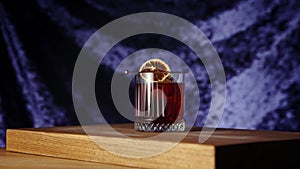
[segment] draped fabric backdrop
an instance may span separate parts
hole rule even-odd
[[[64,125],[79,125],[73,106],[71,89],[73,68],[77,57],[86,40],[99,28],[113,20],[128,14],[150,11],[174,14],[191,22],[203,31],[211,41],[219,54],[225,69],[227,84],[227,94],[225,110],[219,127],[292,131],[300,131],[300,1],[278,0],[273,1],[267,0],[200,1],[160,0],[149,1],[93,0],[78,1],[64,0],[32,0],[28,1],[2,0],[0,4],[0,110],[0,147],[5,146],[5,132],[6,128],[31,127],[42,127]],[[150,34],[130,37],[114,47],[104,59],[100,67],[96,82],[99,105],[107,121],[111,123],[129,122],[117,113],[110,96],[110,81],[115,69],[119,63],[131,53],[140,49],[154,47],[165,49],[174,53],[184,60],[194,73],[197,81],[200,93],[200,105],[195,126],[202,126],[210,105],[210,83],[204,67],[191,50],[187,47],[173,39],[163,36]]]

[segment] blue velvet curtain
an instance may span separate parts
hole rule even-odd
[[[61,125],[79,125],[72,103],[71,83],[74,64],[81,48],[87,39],[98,29],[109,22],[125,15],[140,12],[150,11],[170,13],[181,17],[191,22],[201,29],[211,41],[219,54],[225,69],[227,84],[227,96],[225,109],[219,127],[292,131],[300,131],[300,9],[300,1],[284,0],[271,1],[267,0],[201,1],[160,0],[148,1],[115,1],[105,0],[101,1],[91,0],[79,1],[63,0],[34,0],[27,1],[5,0],[0,2],[0,107],[0,147],[5,146],[5,132],[7,128],[56,126]],[[104,59],[98,74],[97,91],[98,99],[103,101],[99,105],[107,121],[111,123],[129,122],[118,114],[110,97],[109,86],[111,77],[116,66],[129,54],[140,49],[152,47],[159,47],[173,52],[181,57],[190,67],[195,74],[200,92],[200,106],[195,125],[202,126],[210,105],[210,84],[205,70],[200,61],[195,60],[190,49],[173,39],[162,36],[149,34],[132,37],[123,41],[111,50],[108,57]]]

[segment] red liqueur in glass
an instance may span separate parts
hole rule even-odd
[[[184,85],[183,81],[184,73],[175,73],[169,72],[163,76],[168,76],[163,80],[157,82],[157,78],[161,72],[141,72],[136,75],[135,80],[135,119],[136,117],[135,125],[135,129],[139,131],[184,131],[185,125],[183,117],[184,113]]]

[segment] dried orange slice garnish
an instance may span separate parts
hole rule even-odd
[[[154,82],[161,82],[165,80],[169,75],[170,69],[168,65],[163,61],[159,59],[151,59],[142,64],[142,65],[139,70],[140,74],[143,79],[148,80],[143,73],[152,72],[154,73],[154,77],[153,78]]]

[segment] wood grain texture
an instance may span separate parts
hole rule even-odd
[[[98,163],[89,162],[74,160],[64,159],[49,157],[34,155],[19,153],[9,152],[4,149],[5,148],[0,148],[0,168],[3,169],[57,169],[97,169],[101,168],[110,169],[131,169],[132,167],[121,166],[104,164]]]
[[[89,139],[81,127],[76,126],[72,127],[60,127],[32,129],[9,129],[7,132],[7,150],[11,151],[73,159],[97,162],[127,166],[149,168],[224,168],[232,167],[245,168],[259,168],[267,166],[268,168],[281,167],[292,167],[299,166],[296,154],[298,154],[300,145],[300,133],[268,131],[236,130],[230,129],[217,129],[211,137],[205,142],[200,144],[198,141],[201,128],[193,128],[183,140],[173,148],[166,152],[157,156],[146,158],[134,158],[122,157],[108,152]],[[106,132],[108,126],[100,125],[95,126],[84,126],[89,128],[93,137],[101,140],[112,146],[129,148],[134,149],[136,145],[142,145],[153,144],[166,145],[174,141],[170,138],[162,141],[158,141],[154,140],[146,142],[143,140],[138,140],[132,143],[114,133]],[[143,138],[157,135],[160,133],[138,132],[134,130],[132,124],[121,124],[112,126],[118,132],[133,138]],[[183,133],[177,132],[170,132],[169,135],[180,135]],[[203,131],[204,135],[210,133]],[[99,130],[103,131],[99,135]]]

